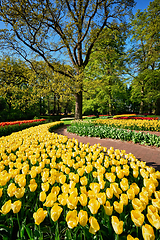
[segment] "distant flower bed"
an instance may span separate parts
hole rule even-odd
[[[77,240],[88,240],[92,239],[97,240],[131,240],[154,239],[159,240],[160,232],[160,188],[159,184],[160,176],[160,172],[151,167],[146,166],[146,162],[138,161],[132,153],[128,154],[123,150],[115,149],[111,147],[108,149],[98,144],[92,145],[80,143],[75,139],[69,139],[65,136],[52,133],[48,131],[51,127],[54,128],[63,122],[56,122],[27,129],[7,137],[0,138],[0,143],[1,147],[0,152],[0,210],[0,236],[4,239],[44,239],[69,240],[73,239]]]
[[[98,118],[94,115],[87,115],[89,116],[84,116],[81,118],[86,119],[91,119]]]
[[[14,132],[17,132],[29,127],[35,126],[41,124],[45,123],[47,121],[44,119],[37,119],[35,120],[28,120],[20,121],[8,122],[4,122],[0,123],[0,137],[9,135],[10,134]]]
[[[65,118],[61,118],[60,121],[67,121],[74,120],[74,118],[72,117],[67,117]]]
[[[135,114],[122,114],[118,115],[114,115],[113,118],[117,118],[126,117],[133,117],[137,115]]]
[[[134,116],[130,116],[126,117],[128,116],[125,116],[121,117],[114,117],[114,119],[129,119],[142,120],[158,120],[158,117],[142,117]]]
[[[99,119],[104,119],[113,118],[113,116],[107,115],[99,115]]]
[[[105,125],[109,127],[120,128],[132,130],[145,131],[160,131],[160,121],[158,120],[149,120],[143,119],[145,120],[137,119],[98,119],[93,122],[97,125]]]
[[[25,123],[41,122],[45,121],[45,119],[44,119],[36,119],[32,120],[26,120],[20,121],[6,122],[1,122],[0,124],[0,128],[2,125],[2,127],[6,126],[20,124],[18,125]]]

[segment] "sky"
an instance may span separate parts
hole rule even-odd
[[[136,4],[137,3],[134,9],[133,10],[133,14],[135,14],[138,9],[142,10],[146,9],[149,5],[149,3],[153,1],[154,0],[136,0],[138,1],[135,0]]]

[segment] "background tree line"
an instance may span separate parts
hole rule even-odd
[[[75,5],[66,0],[59,2],[45,1],[32,1],[31,6],[27,0],[20,5],[19,1],[0,1],[0,18],[11,27],[11,30],[5,29],[1,30],[0,37],[1,51],[5,53],[7,47],[19,56],[15,58],[4,54],[0,62],[0,115],[1,119],[18,119],[31,118],[38,115],[51,114],[56,115],[63,113],[75,112],[76,118],[81,118],[82,114],[86,115],[93,114],[112,114],[133,112],[136,113],[153,113],[160,114],[160,29],[160,6],[157,0],[152,1],[145,11],[139,11],[126,22],[123,17],[134,6],[134,1],[123,1],[123,4],[112,1],[98,1],[94,4],[89,1],[74,1]],[[58,33],[59,38],[51,42],[49,36],[54,34]],[[57,21],[62,19],[68,11],[68,14],[63,23]],[[37,54],[32,56],[26,46],[30,49],[32,54]],[[95,18],[96,16],[100,17],[99,21]],[[53,32],[49,33],[49,27]],[[71,58],[71,63],[67,60]],[[22,14],[22,10],[26,15]],[[63,54],[64,58],[60,58]],[[28,16],[32,13],[31,17]]]

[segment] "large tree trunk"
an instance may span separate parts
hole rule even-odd
[[[76,103],[75,106],[75,119],[82,119],[82,89],[81,91],[75,94]]]

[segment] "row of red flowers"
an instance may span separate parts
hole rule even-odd
[[[118,118],[115,117],[114,119],[130,119],[143,120],[158,120],[158,117],[153,118],[155,117],[136,117],[132,116],[134,117],[130,116],[126,117],[128,116],[124,117],[116,117]]]
[[[35,119],[33,120],[26,120],[20,121],[6,122],[1,122],[0,124],[0,128],[2,125],[2,127],[6,126],[20,124],[18,125],[26,123],[41,122],[46,120],[44,119]]]

